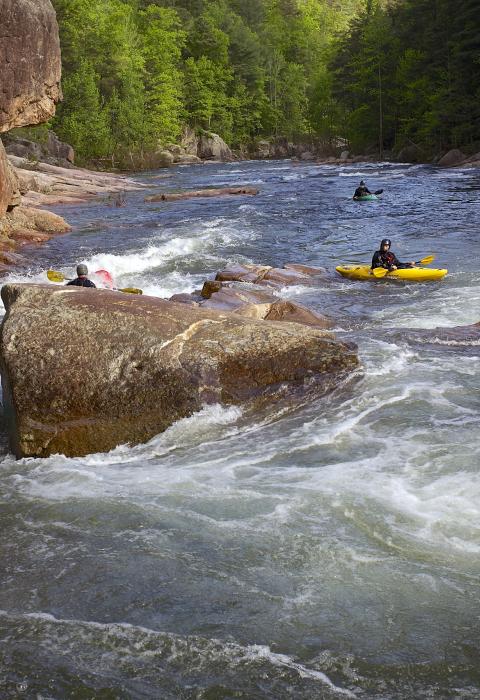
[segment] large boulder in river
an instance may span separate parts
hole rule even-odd
[[[55,112],[55,105],[61,98],[60,80],[61,72],[61,61],[58,28],[55,12],[50,0],[0,0],[1,33],[2,37],[2,57],[0,61],[0,132],[8,131],[15,127],[31,125],[47,121]]]
[[[28,284],[9,284],[1,289],[6,311],[0,335],[0,353],[5,414],[12,451],[18,456],[47,456],[56,452],[71,456],[109,450],[120,443],[143,443],[179,419],[187,416],[209,403],[235,404],[247,401],[250,408],[264,406],[297,391],[318,395],[335,386],[341,377],[359,365],[354,346],[336,341],[331,333],[299,324],[258,321],[170,302],[153,297],[128,295],[113,291]]]

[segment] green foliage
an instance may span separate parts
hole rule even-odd
[[[146,129],[148,143],[161,143],[174,142],[180,135],[183,110],[183,93],[182,86],[184,82],[180,64],[182,50],[185,44],[186,34],[182,29],[177,12],[150,4],[140,15],[142,38],[142,49],[145,63],[143,76],[145,89]]]
[[[60,137],[73,144],[80,160],[103,160],[130,167],[138,166],[144,154],[179,139],[185,126],[216,132],[238,149],[255,139],[280,135],[294,141],[314,137],[330,145],[347,141],[354,150],[397,148],[412,141],[433,152],[451,145],[480,148],[480,96],[477,0],[459,0],[454,9],[443,0],[53,0],[59,22],[62,47],[64,99],[53,124]]]
[[[108,123],[108,115],[102,103],[98,84],[99,78],[90,62],[82,58],[76,70],[72,72],[63,81],[64,101],[60,106],[54,125],[58,136],[72,145],[81,160],[92,160],[106,155],[111,149],[111,141]]]
[[[11,136],[36,142],[40,144],[46,144],[48,139],[48,135],[51,128],[50,122],[46,122],[32,127],[20,127],[13,129],[8,132],[9,136]]]
[[[406,0],[400,3],[368,3],[363,13],[352,22],[341,38],[337,52],[329,65],[336,75],[335,98],[347,115],[346,135],[357,148],[364,149],[382,139],[382,145],[388,148],[399,148],[405,143],[414,142],[432,155],[453,146],[460,146],[471,151],[480,149],[480,74],[478,68],[478,36],[480,28],[478,17],[478,3],[473,0],[460,0],[454,6],[445,0]]]

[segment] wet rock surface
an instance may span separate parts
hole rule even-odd
[[[336,386],[341,379],[359,366],[354,345],[338,342],[330,332],[297,323],[268,323],[145,296],[141,297],[102,290],[23,284],[3,286],[2,297],[7,311],[1,330],[0,347],[5,410],[11,448],[17,456],[46,456],[57,452],[72,456],[108,450],[119,444],[145,442],[180,418],[187,416],[209,403],[235,404],[245,402],[254,407],[269,405],[280,396],[305,391],[318,395]]]
[[[221,281],[230,281],[249,282],[255,284],[266,285],[274,287],[282,287],[292,285],[315,285],[320,280],[330,278],[328,271],[323,268],[315,268],[303,265],[291,263],[286,263],[283,268],[276,268],[268,266],[244,264],[246,265],[234,264],[222,270],[217,273],[215,279]]]
[[[299,264],[290,263],[281,268],[275,268],[268,266],[235,264],[217,273],[215,280],[207,280],[201,290],[197,290],[190,294],[179,294],[172,296],[169,300],[226,312],[230,311],[248,318],[260,320],[294,322],[322,328],[330,328],[334,325],[331,319],[297,303],[279,298],[275,292],[280,288],[294,284],[313,285],[330,276],[324,268],[315,268]]]
[[[228,195],[256,195],[260,191],[256,188],[248,186],[235,186],[237,187],[215,188],[211,188],[184,192],[170,193],[165,192],[146,197],[144,202],[176,201],[199,197],[216,197]]]

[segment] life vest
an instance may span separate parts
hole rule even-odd
[[[383,264],[389,267],[390,267],[394,264],[395,258],[394,254],[388,251],[386,252],[381,252],[380,257],[382,261]]]

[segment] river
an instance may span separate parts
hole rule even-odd
[[[417,342],[409,330],[466,325],[480,321],[480,171],[394,164],[319,165],[274,161],[176,167],[162,180],[157,172],[138,175],[146,190],[126,193],[126,206],[116,209],[107,200],[56,208],[73,226],[73,232],[26,251],[31,267],[10,275],[7,281],[46,281],[44,270],[52,267],[71,275],[77,262],[111,271],[118,287],[136,286],[157,297],[192,291],[231,261],[281,266],[287,261],[327,267],[333,274],[314,289],[295,285],[278,293],[334,318],[337,337],[357,342],[363,369],[362,378],[309,405],[264,416],[243,415],[241,408],[214,406],[179,422],[147,444],[81,458],[13,459],[1,437],[0,488],[0,551],[4,567],[0,592],[0,698],[46,699],[310,700],[355,697],[376,700],[480,698],[480,476],[478,342]],[[443,282],[408,284],[397,281],[351,282],[334,274],[335,264],[368,261],[383,237],[392,238],[392,250],[404,261],[435,254],[435,266],[450,269]],[[146,204],[143,197],[162,188],[194,188],[254,184],[261,190],[256,197],[230,197]],[[378,202],[356,203],[350,198],[360,179],[385,192]]]

